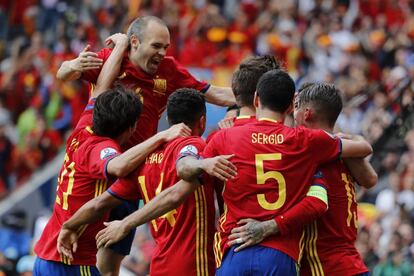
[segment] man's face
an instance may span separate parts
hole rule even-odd
[[[170,44],[170,35],[168,29],[164,26],[156,22],[149,22],[144,33],[142,40],[138,42],[136,50],[132,50],[131,54],[131,58],[140,66],[142,70],[149,74],[155,74],[161,62],[165,56],[167,49]]]

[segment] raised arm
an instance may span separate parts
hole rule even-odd
[[[115,243],[125,237],[130,231],[138,226],[157,218],[170,211],[176,208],[181,204],[182,204],[189,194],[193,193],[199,184],[196,182],[189,182],[181,180],[174,185],[164,190],[138,210],[128,216],[121,221],[113,221],[105,224],[107,227],[99,232],[96,237],[97,241],[97,247],[107,247],[112,244]]]
[[[118,75],[120,71],[121,66],[124,53],[128,46],[128,38],[125,34],[117,33],[112,35],[106,39],[106,44],[108,45],[112,43],[115,45],[110,55],[107,60],[104,64],[100,72],[97,80],[96,85],[92,92],[91,97],[97,97],[105,91],[109,89]]]
[[[87,45],[79,55],[78,57],[72,60],[64,61],[61,65],[57,72],[56,77],[57,79],[65,81],[75,80],[81,77],[83,72],[89,70],[98,69],[102,66],[103,60],[98,58],[96,53],[90,51],[90,45]]]
[[[220,87],[211,85],[205,93],[206,101],[213,104],[221,106],[228,106],[235,105],[236,103],[234,95],[231,88],[229,87]]]

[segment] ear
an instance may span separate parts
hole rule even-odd
[[[131,35],[130,40],[130,42],[131,48],[136,49],[139,45],[140,44],[139,39],[135,36],[137,35]]]
[[[304,121],[307,122],[311,121],[313,118],[313,113],[312,109],[311,109],[307,107],[306,109],[305,107],[304,116]]]
[[[199,125],[201,130],[202,128],[203,132],[204,132],[206,125],[206,115],[202,115],[199,120]]]
[[[259,106],[259,98],[257,92],[258,91],[255,91],[254,96],[253,103],[255,108],[257,109]]]

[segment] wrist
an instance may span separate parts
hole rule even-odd
[[[278,229],[276,221],[273,219],[272,219],[264,222],[265,227],[264,228],[264,233],[266,237],[271,235],[278,234]]]

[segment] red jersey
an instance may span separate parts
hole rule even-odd
[[[213,187],[208,178],[203,178],[204,183],[178,207],[151,222],[151,231],[157,245],[152,259],[150,275],[214,275],[215,270],[213,252],[214,221],[215,215]],[[178,138],[159,148],[147,157],[144,165],[128,178],[119,179],[108,191],[115,196],[129,200],[136,199],[139,191],[146,203],[163,190],[175,184],[180,180],[177,176],[176,167],[177,160],[182,156],[191,155],[197,156],[203,149],[206,143],[199,137],[189,137],[185,138]]]
[[[121,83],[126,87],[134,91],[140,95],[143,106],[143,110],[138,120],[138,125],[135,132],[125,147],[129,148],[147,139],[156,134],[159,119],[166,107],[166,103],[169,95],[173,93],[176,89],[186,87],[196,89],[203,92],[207,91],[209,85],[205,82],[201,82],[197,80],[182,66],[171,56],[165,57],[159,66],[157,71],[153,76],[146,73],[139,68],[135,67],[130,61],[127,52],[123,59],[119,75],[117,79]],[[83,79],[95,84],[101,70],[90,70],[83,73]],[[98,52],[98,57],[106,61],[110,55],[112,50],[105,48]]]
[[[239,117],[235,117],[233,121],[234,122],[233,127],[241,126],[250,123],[255,122],[257,121],[255,116],[237,116]],[[215,134],[221,130],[222,129],[218,129],[210,133],[206,140],[207,145],[208,144]]]
[[[238,175],[225,183],[223,194],[225,206],[224,214],[220,218],[218,231],[215,236],[215,243],[216,265],[220,266],[222,258],[228,248],[228,236],[239,220],[245,218],[251,218],[262,221],[271,219],[278,215],[282,214],[300,201],[306,194],[312,181],[314,172],[320,164],[337,158],[340,152],[340,139],[332,137],[322,130],[310,130],[302,127],[291,128],[272,120],[261,118],[257,122],[223,130],[216,134],[207,146],[203,154],[204,157],[211,157],[224,154],[235,154],[231,161],[238,167]],[[297,261],[299,256],[300,250],[299,242],[303,231],[297,229],[283,236],[271,236],[264,240],[261,245],[277,249],[285,253]]]
[[[363,273],[368,271],[360,255],[354,245],[357,237],[357,204],[355,196],[354,183],[349,171],[341,159],[319,167],[328,185],[329,209],[323,216],[306,227],[304,243],[305,247],[305,253],[301,265],[301,275],[354,275]]]
[[[73,216],[78,209],[87,202],[103,193],[106,189],[110,181],[106,173],[106,166],[108,161],[120,153],[119,145],[113,140],[109,138],[94,135],[90,127],[92,120],[92,113],[94,100],[91,100],[88,105],[75,129],[67,141],[64,162],[59,174],[56,199],[53,212],[51,217],[34,249],[36,254],[42,259],[60,262],[67,264],[80,265],[96,265],[96,255],[97,251],[95,239],[97,232],[103,228],[103,222],[106,217],[95,223],[83,227],[78,230],[82,233],[78,241],[78,250],[73,254],[74,259],[71,263],[67,258],[60,256],[57,250],[57,239],[63,223]]]

